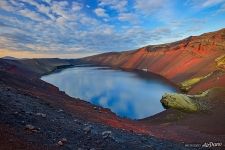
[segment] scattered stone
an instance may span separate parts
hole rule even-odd
[[[97,150],[95,148],[91,148],[90,150]]]
[[[102,135],[104,139],[109,138],[107,137],[111,137],[112,133],[111,131],[105,131],[101,133],[103,134]]]
[[[86,140],[90,141],[92,139],[91,136],[88,136]]]
[[[13,142],[13,139],[9,139],[9,142]]]
[[[25,112],[25,114],[32,115],[32,112]]]
[[[63,112],[63,110],[61,109],[59,109],[58,112]]]
[[[78,148],[78,150],[84,150],[82,148]]]
[[[63,146],[67,141],[67,139],[66,138],[62,138],[62,139],[57,142],[57,143],[59,146]]]
[[[151,148],[152,150],[153,146],[149,145],[146,145],[147,148]]]
[[[25,129],[33,132],[37,132],[39,129],[30,124],[27,124],[25,127]]]
[[[66,138],[62,138],[61,142],[62,141],[64,143],[68,142],[67,141],[67,139]]]
[[[19,113],[17,111],[13,113],[16,115]]]
[[[24,127],[27,128],[25,129],[32,130],[36,128],[32,125],[28,124]]]
[[[58,141],[58,143],[56,143],[60,146],[63,146],[63,142],[62,141]]]
[[[91,132],[91,126],[88,126],[83,129],[86,135],[87,134]]]
[[[40,117],[46,118],[46,114],[42,113],[36,113],[37,116],[42,116]]]

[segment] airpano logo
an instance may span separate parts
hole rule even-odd
[[[220,142],[216,143],[210,142],[209,143],[205,143],[201,146],[206,148],[215,147],[221,147],[222,145],[222,143]]]
[[[198,144],[194,143],[196,144],[192,143],[191,144],[189,143],[190,144],[185,144],[185,147],[193,147],[191,148],[195,147],[195,148],[199,147],[208,148],[217,147],[221,147],[223,145],[222,142],[206,142],[203,144],[196,143]]]

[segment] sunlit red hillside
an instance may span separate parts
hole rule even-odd
[[[214,73],[207,78],[207,82],[202,83],[200,82],[196,86],[199,89],[207,89],[214,86],[224,86],[225,80],[225,75],[220,73],[215,72],[219,70],[224,69],[225,39],[225,29],[223,29],[218,31],[209,33],[203,34],[199,36],[192,36],[183,40],[177,42],[159,45],[152,45],[148,46],[132,51],[113,53],[106,53],[90,57],[85,58],[86,61],[93,62],[99,64],[129,69],[138,69],[153,72],[161,75],[175,82],[175,83],[179,83],[186,80],[205,76],[211,73]],[[197,91],[194,86],[192,90]]]

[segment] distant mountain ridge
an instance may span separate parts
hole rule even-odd
[[[1,58],[3,59],[14,60],[18,60],[18,58],[13,57],[9,56],[5,56]]]

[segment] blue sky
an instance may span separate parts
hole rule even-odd
[[[135,0],[0,0],[0,56],[8,55],[12,55],[16,57],[53,57],[70,58],[81,57],[105,52],[114,51],[132,50],[146,45],[157,44],[179,40],[187,37],[191,35],[198,35],[202,33],[218,30],[225,27],[225,0]]]

